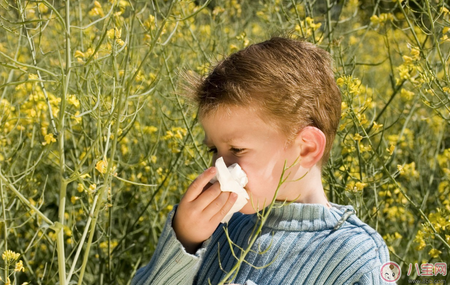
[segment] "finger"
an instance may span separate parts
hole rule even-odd
[[[196,199],[202,192],[205,187],[209,182],[216,174],[217,171],[215,167],[210,167],[197,177],[188,188],[184,198],[188,201],[192,201]]]
[[[204,216],[209,217],[210,217],[211,220],[217,213],[221,211],[223,207],[226,203],[229,198],[231,192],[220,192],[215,198],[208,203],[206,207],[204,207],[203,214]]]
[[[204,210],[204,212],[209,211],[210,211],[210,215],[212,216],[211,221],[214,221],[218,223],[224,218],[231,209],[235,203],[237,199],[238,195],[236,193],[230,192],[222,192],[222,194],[212,203]]]
[[[206,189],[193,201],[191,202],[195,203],[195,206],[202,209],[206,208],[210,204],[221,195],[222,192],[220,188],[220,183],[216,182]]]

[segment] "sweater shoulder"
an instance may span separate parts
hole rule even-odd
[[[382,237],[377,231],[367,224],[359,219],[357,216],[354,215],[347,220],[348,225],[346,225],[348,228],[359,232],[368,236],[373,243],[378,247],[382,246],[386,246],[384,239]]]
[[[346,237],[356,239],[357,241],[354,245],[358,247],[366,248],[371,249],[376,253],[376,260],[381,264],[389,261],[389,255],[387,246],[384,240],[380,234],[374,229],[366,223],[360,220],[355,214],[349,217],[338,231],[342,238]]]
[[[333,209],[332,214],[336,216],[336,218],[340,219],[344,217],[346,212],[352,211],[354,213],[343,220],[345,220],[345,222],[339,230],[343,230],[348,234],[358,234],[365,235],[370,238],[373,243],[378,246],[385,246],[385,242],[379,233],[374,229],[366,223],[364,222],[356,216],[355,211],[353,207],[349,205],[345,206],[341,205],[333,204]]]

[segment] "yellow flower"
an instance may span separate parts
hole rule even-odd
[[[411,50],[411,54],[415,60],[418,60],[420,57],[420,50],[417,48],[412,48]]]
[[[438,258],[439,256],[442,252],[438,250],[433,248],[434,249],[432,249],[427,253],[431,256],[430,257],[434,258]]]
[[[357,141],[361,141],[363,138],[360,134],[356,133],[353,137],[354,140]]]
[[[376,132],[377,131],[384,126],[382,125],[384,124],[379,124],[374,121],[373,124],[373,128]]]
[[[450,39],[445,33],[440,39],[441,43],[450,41]]]
[[[238,50],[239,48],[234,44],[230,44],[229,48],[230,52],[234,52]]]
[[[225,12],[225,9],[219,6],[216,6],[213,11],[212,13],[215,17],[216,16],[221,13]]]
[[[351,181],[345,186],[346,190],[354,192],[362,191],[367,185],[367,183]]]
[[[77,108],[80,106],[80,102],[75,95],[69,95],[68,101],[69,103]]]
[[[29,74],[28,77],[29,80],[37,80],[38,78],[37,74]]]
[[[412,163],[406,164],[404,165],[402,169],[404,172],[404,173],[408,175],[408,177],[412,177],[417,178],[419,177],[419,173],[415,168],[415,162],[410,162]]]
[[[406,64],[408,65],[413,63],[413,61],[414,61],[412,57],[406,55],[402,55],[404,56],[402,57],[405,63]]]
[[[104,13],[101,5],[98,1],[94,1],[94,7],[90,10],[89,15],[92,16],[99,16],[103,17],[104,15]]]
[[[125,7],[129,6],[129,5],[128,1],[120,0],[118,5],[121,7]]]
[[[72,235],[72,231],[69,227],[65,225],[64,227],[64,231],[65,235],[71,237]]]
[[[20,272],[20,271],[24,272],[25,270],[25,268],[23,266],[23,262],[24,261],[20,260],[16,263],[14,271],[16,272]]]
[[[321,23],[314,24],[316,23],[314,23],[314,19],[310,18],[311,17],[306,17],[305,20],[306,24],[313,29],[316,30],[321,27]]]
[[[393,20],[393,15],[389,13],[381,13],[379,17],[375,15],[370,18],[371,22],[375,23],[373,24],[382,23],[391,20]],[[373,22],[372,20],[373,18]]]
[[[442,194],[443,192],[444,194],[445,190],[449,188],[449,181],[447,181],[445,180],[441,182],[438,186],[438,192]]]
[[[119,39],[121,36],[121,28],[120,30],[115,27],[114,29],[111,29],[107,31],[107,37],[110,39]]]
[[[378,16],[376,15],[374,15],[370,17],[370,19],[371,23],[375,25],[380,23],[381,22]]]
[[[356,188],[355,190],[361,191],[362,190],[367,186],[367,183],[357,182],[356,181],[354,188]]]
[[[2,259],[6,262],[13,262],[17,260],[20,256],[20,254],[18,253],[16,253],[10,250],[5,250],[2,255]]]
[[[99,160],[96,165],[95,167],[99,172],[103,174],[106,173],[108,164],[106,160],[104,158],[103,160]]]
[[[405,173],[405,172],[402,165],[397,165],[397,168],[401,176],[402,175]]]
[[[337,85],[342,86],[343,86],[345,82],[344,78],[341,77],[336,80]]]
[[[82,52],[78,50],[76,51],[75,52],[74,57],[77,58],[84,58],[85,56],[86,55]]]
[[[83,174],[79,177],[82,178],[84,179],[85,178],[90,178],[91,176],[87,173]]]
[[[156,127],[152,126],[147,126],[143,128],[143,131],[146,133],[151,134],[159,130]]]
[[[77,110],[75,114],[71,116],[71,119],[73,119],[75,123],[76,124],[80,124],[82,121],[82,117],[79,116],[80,114],[79,110],[78,112]]]
[[[413,92],[406,90],[402,88],[400,94],[400,96],[406,100],[411,100],[413,98],[414,94]]]
[[[392,155],[395,149],[395,146],[394,145],[390,145],[389,148],[385,149],[390,153],[388,154]]]
[[[44,145],[50,144],[56,142],[56,139],[54,137],[52,133],[48,134],[46,134],[44,138],[45,140],[46,141],[41,144]]]
[[[122,46],[126,43],[121,39],[117,39],[116,42],[118,45]]]
[[[406,66],[402,64],[398,67],[397,68],[398,72],[399,70],[399,75],[401,79],[405,79],[406,80],[410,78],[411,77],[410,74],[410,69]]]

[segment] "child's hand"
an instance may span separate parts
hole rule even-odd
[[[198,176],[190,186],[179,204],[173,219],[173,228],[179,241],[183,244],[187,252],[193,253],[197,250],[201,243],[210,237],[216,229],[220,222],[226,215],[237,199],[237,194],[230,192],[222,192],[218,182],[205,189],[209,182],[215,175],[217,171],[215,167],[211,167]]]

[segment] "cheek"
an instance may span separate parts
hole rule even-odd
[[[262,193],[260,194],[271,192],[269,193],[274,193],[278,185],[284,164],[284,159],[278,159],[281,155],[274,155],[268,156],[264,156],[265,159],[249,164],[243,164],[242,166],[248,177],[248,183],[245,188],[250,192],[255,194]]]

